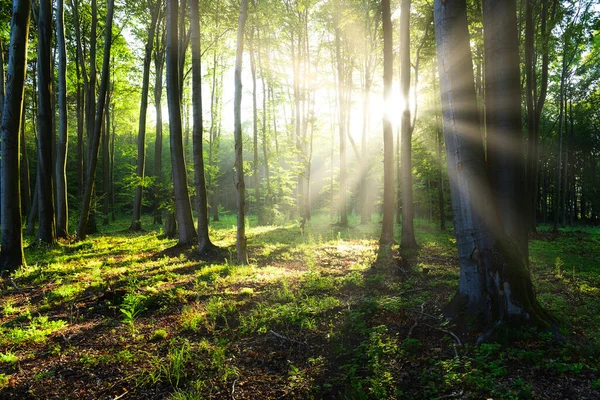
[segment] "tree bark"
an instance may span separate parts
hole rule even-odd
[[[340,160],[339,183],[339,205],[340,225],[345,227],[348,223],[347,212],[347,181],[346,158],[346,111],[344,95],[345,87],[344,80],[344,67],[341,52],[341,40],[340,27],[341,23],[340,18],[339,1],[336,1],[336,11],[334,11],[335,37],[335,47],[337,71],[338,89],[339,132],[340,146]]]
[[[58,66],[58,96],[59,118],[59,135],[56,162],[56,186],[57,202],[56,209],[57,217],[56,236],[59,238],[67,238],[69,234],[68,231],[68,209],[66,167],[68,144],[67,103],[67,96],[66,73],[67,64],[65,40],[64,13],[64,0],[57,0],[57,9],[56,14],[57,26]]]
[[[401,162],[402,184],[402,224],[401,249],[409,249],[416,248],[417,245],[414,234],[414,216],[412,166],[412,136],[411,115],[409,98],[410,84],[410,26],[409,28],[411,0],[402,0],[401,5],[401,40],[400,46],[401,48],[401,86],[402,96],[404,100],[404,108],[402,113],[401,128]]]
[[[143,182],[145,177],[145,145],[146,121],[148,101],[150,66],[152,58],[153,45],[155,38],[155,32],[160,8],[159,4],[148,1],[148,9],[151,10],[151,21],[148,30],[148,35],[145,47],[145,53],[143,65],[143,71],[141,101],[138,131],[137,151],[138,155],[136,173],[139,182],[136,187],[133,208],[131,226],[128,228],[132,231],[138,231],[142,230],[141,217]]]
[[[517,30],[516,0],[483,0],[484,45],[485,59],[487,146],[487,165],[492,191],[501,220],[503,232],[518,245],[524,258],[528,261],[528,233],[529,229],[527,207],[523,207],[523,201],[526,197],[525,180],[525,161],[523,147],[521,112],[520,54]]]
[[[53,79],[51,71],[52,7],[50,0],[41,0],[39,4],[38,23],[38,130],[37,166],[39,191],[38,201],[39,225],[37,239],[44,244],[53,245],[55,241],[55,230],[54,195],[52,177],[53,166],[52,153],[52,144],[54,136],[52,102],[53,91],[52,86]]]
[[[23,106],[22,116],[21,117],[20,140],[21,162],[20,160],[21,176],[20,188],[21,196],[21,205],[22,219],[29,214],[31,206],[30,174],[29,167],[29,161],[26,143],[26,111]]]
[[[4,103],[1,120],[1,162],[2,191],[1,195],[2,233],[0,256],[0,275],[13,272],[20,267],[25,265],[21,225],[19,161],[20,131],[21,116],[23,111],[23,102],[27,60],[27,46],[29,30],[31,1],[27,0],[14,0],[12,9],[11,30]]]
[[[248,45],[249,43],[250,64],[252,83],[253,121],[253,180],[255,203],[258,221],[258,225],[264,225],[263,205],[261,203],[259,168],[258,147],[258,122],[257,99],[257,90],[256,68],[254,42],[254,28],[252,28],[249,38]]]
[[[167,93],[169,112],[170,145],[176,215],[178,230],[179,245],[190,245],[194,243],[197,237],[192,216],[190,199],[187,187],[187,177],[182,136],[181,103],[181,88],[178,63],[180,59],[178,33],[178,0],[167,0],[167,45],[166,50],[167,84]]]
[[[193,147],[196,200],[196,206],[198,218],[198,225],[197,229],[199,250],[200,254],[206,254],[215,247],[212,243],[209,236],[208,225],[209,220],[203,152],[203,123],[202,118],[201,63],[200,35],[199,14],[198,0],[190,0],[190,12],[192,59],[193,119]]]
[[[448,171],[450,179],[455,231],[460,262],[460,277],[458,293],[445,311],[452,317],[462,316],[480,318],[489,326],[497,326],[505,322],[528,323],[541,327],[547,328],[551,319],[537,302],[526,261],[514,241],[504,233],[502,219],[498,218],[497,210],[487,174],[484,150],[480,132],[470,47],[465,0],[446,1],[436,0],[434,7],[438,59]],[[502,26],[485,24],[489,35]],[[502,34],[513,35],[505,31],[516,29],[512,24],[504,26]],[[486,340],[493,332],[493,328],[479,339]],[[506,5],[507,10],[514,9],[514,1]]]
[[[382,19],[384,47],[383,51],[384,55],[384,105],[383,128],[384,150],[384,184],[383,207],[383,220],[382,231],[380,239],[380,251],[384,248],[390,246],[394,241],[393,229],[394,207],[394,159],[393,150],[394,150],[391,118],[387,104],[390,100],[392,92],[393,68],[393,30],[391,18],[390,0],[382,0]]]
[[[248,258],[246,246],[247,240],[245,233],[245,189],[243,165],[243,142],[241,118],[242,83],[241,78],[244,38],[245,26],[247,18],[248,8],[248,0],[241,0],[240,13],[238,22],[236,56],[234,82],[235,82],[234,105],[234,128],[235,150],[235,168],[236,172],[235,183],[237,190],[237,223],[236,246],[238,261],[241,264],[248,264]]]
[[[94,128],[90,142],[90,146],[88,150],[88,167],[85,188],[77,233],[78,240],[85,240],[88,232],[88,225],[92,200],[97,165],[102,124],[108,86],[109,76],[110,53],[112,40],[112,28],[114,9],[114,0],[108,0],[108,6],[105,27],[105,37],[103,62],[101,80],[98,97],[97,108],[95,115]]]
[[[162,127],[162,87],[163,70],[165,59],[165,29],[162,27],[156,31],[156,43],[154,56],[155,68],[154,100],[156,112],[156,131],[154,159],[154,171],[155,179],[153,204],[154,224],[162,224],[161,190],[162,186],[162,146],[163,142]]]

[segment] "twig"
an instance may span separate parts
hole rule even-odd
[[[463,346],[458,336],[451,331],[445,329],[430,325],[425,325],[431,328],[435,329],[441,332],[443,332],[449,335],[454,338],[454,339],[460,348],[461,347]],[[458,358],[459,355],[457,349],[456,351],[456,347],[453,347],[455,354]]]
[[[307,344],[305,342],[301,342],[284,336],[272,330],[270,330],[269,333],[278,338],[283,340],[298,344],[305,345]]]
[[[464,391],[461,390],[460,392],[454,393],[447,395],[441,396],[435,399],[438,400],[449,398],[459,397],[463,396]]]
[[[435,321],[439,321],[440,319],[440,318],[435,316],[431,314],[425,313],[422,311],[420,312],[416,310],[410,309],[405,309],[403,310],[408,311],[414,313],[418,313],[423,316],[428,317],[435,320]]]
[[[417,327],[420,320],[422,319],[424,311],[424,307],[425,303],[422,303],[421,306],[421,312],[417,318],[416,318],[414,323],[409,330],[407,337],[407,339],[411,337],[413,330]]]
[[[233,400],[235,400],[234,394],[235,390],[235,386],[238,379],[239,378],[236,378],[233,383],[232,387],[231,396]]]
[[[118,396],[113,399],[113,400],[117,400],[125,396],[128,392],[129,391],[125,391],[125,392]]]

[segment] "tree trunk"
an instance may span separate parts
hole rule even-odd
[[[438,167],[438,203],[440,218],[440,229],[445,231],[446,225],[445,201],[444,184],[443,161],[442,151],[443,153],[443,133],[442,126],[440,122],[440,114],[441,110],[436,99],[434,103],[436,138],[436,155]],[[434,96],[438,94],[437,81],[434,70],[432,73],[432,86],[434,89]]]
[[[383,207],[383,220],[382,231],[380,239],[380,251],[384,248],[390,246],[394,241],[393,229],[394,205],[394,154],[393,135],[391,119],[387,105],[390,100],[392,92],[393,70],[393,30],[391,18],[390,4],[390,0],[382,0],[382,19],[384,47],[383,51],[384,55],[384,105],[383,128],[384,150],[384,184]]]
[[[164,44],[164,28],[157,29],[156,37],[155,56],[154,60],[155,64],[155,75],[154,98],[156,113],[156,131],[154,159],[154,170],[155,180],[153,205],[154,213],[154,224],[162,224],[161,190],[162,186],[162,146],[163,142],[162,133],[162,84],[165,51]]]
[[[109,89],[106,95],[105,115],[104,122],[104,128],[102,136],[102,165],[103,203],[103,225],[105,226],[109,225],[110,201],[110,141],[111,133],[110,114],[111,90]],[[110,81],[109,86],[110,88]]]
[[[504,234],[518,244],[524,259],[528,261],[528,233],[529,229],[527,207],[523,207],[527,193],[525,187],[525,160],[523,156],[521,110],[520,56],[517,29],[516,0],[483,0],[484,43],[486,65],[485,72],[486,92],[487,154],[487,164],[491,187],[501,220]]]
[[[145,145],[146,121],[148,101],[150,66],[152,58],[153,45],[155,37],[155,32],[160,8],[159,4],[149,3],[149,6],[155,5],[151,15],[151,22],[148,31],[143,67],[142,90],[138,130],[137,149],[138,156],[137,161],[136,175],[139,182],[135,189],[135,193],[132,216],[132,220],[129,229],[133,231],[138,231],[142,230],[141,219],[142,197],[143,183],[145,176]]]
[[[178,0],[167,0],[167,41],[166,56],[167,78],[167,94],[169,109],[170,148],[173,177],[175,206],[179,240],[179,244],[190,245],[196,241],[196,233],[192,216],[190,199],[187,187],[187,177],[182,136],[181,105],[181,94],[182,88],[180,84],[179,69],[178,63],[180,54],[178,53],[179,43],[177,30],[178,26]]]
[[[567,69],[567,59],[566,61],[567,53],[566,51],[567,45],[566,39],[563,46],[562,63],[562,69],[560,81],[559,98],[559,102],[558,135],[558,146],[556,174],[556,183],[553,210],[553,233],[558,233],[561,200],[562,172],[562,155],[563,137],[564,115],[565,84]]]
[[[104,52],[101,81],[99,92],[97,108],[95,115],[94,128],[88,151],[88,167],[86,179],[85,189],[77,232],[77,237],[81,240],[85,240],[88,232],[88,225],[92,203],[92,199],[97,165],[102,124],[110,71],[109,73],[110,54],[112,39],[112,26],[114,10],[114,0],[109,0],[106,18]]]
[[[247,240],[245,233],[245,189],[243,165],[243,141],[241,121],[241,113],[242,83],[241,79],[243,50],[245,26],[247,18],[248,6],[248,0],[241,0],[240,11],[237,34],[237,44],[235,68],[234,118],[235,159],[235,166],[236,174],[235,183],[237,190],[237,223],[236,246],[238,261],[241,264],[248,264],[248,258],[246,246]]]
[[[38,23],[38,103],[38,128],[37,167],[39,192],[38,201],[39,225],[37,239],[44,244],[53,245],[55,241],[54,197],[53,192],[52,171],[54,171],[52,160],[52,145],[54,133],[53,128],[53,113],[51,96],[53,96],[51,67],[52,31],[52,6],[50,0],[41,0],[39,4]]]
[[[21,227],[19,157],[21,116],[23,111],[23,102],[27,60],[27,45],[29,30],[31,1],[26,0],[14,0],[13,3],[7,77],[1,121],[1,169],[2,191],[1,195],[2,233],[0,256],[0,275],[12,272],[25,265],[25,259],[23,251],[22,232]],[[1,80],[5,80],[3,75]]]
[[[348,224],[347,213],[347,181],[346,158],[346,134],[345,130],[347,121],[345,111],[346,111],[344,95],[345,88],[344,77],[344,67],[341,53],[340,18],[339,1],[335,1],[337,9],[334,13],[335,33],[335,46],[338,82],[338,101],[339,121],[340,157],[339,186],[339,203],[340,225],[345,226]]]
[[[209,236],[208,225],[209,219],[203,152],[202,98],[201,83],[201,57],[199,15],[198,0],[191,0],[190,5],[190,12],[192,59],[193,121],[193,147],[196,200],[196,206],[198,217],[198,242],[200,254],[206,254],[214,247]]]
[[[20,139],[20,149],[21,153],[20,168],[21,179],[20,184],[21,204],[22,219],[29,214],[31,206],[30,174],[29,167],[29,162],[26,143],[26,112],[24,107],[21,118]]]
[[[414,234],[414,212],[412,180],[412,137],[411,116],[409,99],[410,83],[410,26],[409,28],[411,0],[402,0],[401,5],[401,45],[401,86],[402,96],[404,100],[404,108],[402,113],[401,130],[401,161],[402,183],[402,225],[401,248],[406,249],[416,248],[417,245]]]
[[[486,161],[480,133],[470,47],[465,0],[448,1],[436,0],[434,8],[438,59],[448,171],[450,179],[455,231],[460,262],[460,277],[458,293],[447,309],[447,313],[457,318],[458,314],[471,318],[482,318],[486,324],[496,326],[505,322],[527,322],[540,327],[548,327],[550,318],[537,303],[526,262],[514,241],[503,232],[502,220],[497,219],[496,206],[486,171]],[[495,29],[503,29],[502,34],[516,37],[516,25],[485,24],[489,34],[500,34]],[[509,1],[501,15],[515,12],[515,1]],[[479,338],[484,340],[488,338],[487,334]],[[497,7],[501,5],[489,4]]]
[[[216,159],[219,148],[219,129],[217,128],[220,123],[221,112],[220,93],[223,87],[217,79],[218,62],[216,48],[213,52],[213,71],[211,93],[211,122],[209,134],[209,165],[211,173],[209,176],[209,186],[212,193],[210,204],[210,210],[213,216],[213,221],[219,221],[218,202],[218,192],[219,186],[217,182],[217,177],[218,165]],[[222,71],[220,73],[222,80]],[[217,84],[220,87],[217,89]]]
[[[64,0],[58,0],[56,14],[57,26],[58,66],[58,96],[59,118],[59,140],[57,149],[56,166],[56,186],[57,202],[56,209],[57,217],[56,236],[59,238],[68,238],[68,204],[67,193],[66,166],[68,143],[67,108],[67,98],[66,71],[67,65],[65,41],[64,12]]]
[[[257,88],[254,41],[254,28],[251,30],[249,44],[250,64],[252,80],[253,121],[253,182],[255,198],[255,204],[258,220],[258,225],[264,225],[263,205],[261,203],[259,167],[258,148],[258,122],[257,99]]]

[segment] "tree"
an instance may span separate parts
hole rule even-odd
[[[214,248],[209,236],[208,227],[209,220],[205,173],[203,154],[203,133],[202,112],[201,71],[200,33],[198,0],[190,0],[190,13],[192,58],[193,114],[193,142],[194,170],[196,197],[196,206],[198,217],[198,225],[197,229],[199,250],[200,254],[205,254]]]
[[[401,36],[400,52],[401,60],[401,88],[404,107],[402,114],[401,127],[401,146],[402,202],[402,224],[401,247],[405,249],[417,248],[417,245],[414,234],[414,217],[413,194],[412,164],[411,160],[412,152],[412,135],[413,127],[411,123],[411,117],[409,97],[410,83],[410,25],[409,27],[411,2],[410,0],[402,0],[401,5],[401,19],[400,24]]]
[[[380,249],[384,246],[390,246],[394,241],[393,230],[394,198],[394,166],[393,143],[393,134],[391,120],[387,106],[383,118],[384,157],[384,171],[383,220],[382,231],[380,239]],[[384,47],[383,49],[384,57],[384,103],[388,103],[391,97],[393,73],[393,38],[392,34],[393,30],[391,18],[390,0],[382,0],[382,20]]]
[[[151,21],[148,27],[143,66],[142,91],[139,121],[137,149],[138,153],[136,174],[139,181],[135,191],[131,224],[129,229],[133,231],[138,231],[142,229],[141,220],[142,196],[143,183],[145,176],[145,142],[146,120],[148,101],[150,66],[152,59],[153,46],[160,8],[156,2],[152,2],[148,0],[146,4],[147,11],[151,12]]]
[[[52,160],[54,131],[53,124],[52,98],[53,94],[52,85],[53,79],[51,69],[52,9],[51,0],[41,0],[39,4],[38,21],[38,123],[37,173],[38,175],[37,182],[39,192],[38,201],[39,225],[37,239],[43,243],[51,245],[55,244],[55,219],[53,199],[54,199],[52,179],[53,164]]]
[[[507,234],[508,230],[504,220],[499,217],[487,174],[484,150],[480,132],[469,38],[465,0],[448,1],[436,0],[434,7],[438,60],[448,172],[450,178],[454,224],[460,263],[460,276],[458,292],[446,311],[453,316],[463,313],[468,316],[481,317],[486,323],[497,326],[505,322],[516,322],[528,320],[531,324],[542,327],[548,327],[552,319],[537,303],[526,261],[514,239]],[[486,16],[487,35],[506,36],[507,45],[516,39],[516,4],[514,0],[501,2],[492,0],[485,6],[488,12],[494,9],[494,14]],[[514,79],[519,66],[512,57],[502,58],[499,68],[507,73],[504,78]],[[505,184],[515,183],[508,170]]]
[[[245,233],[245,189],[243,165],[243,142],[241,120],[242,83],[241,79],[243,51],[245,27],[248,11],[248,0],[241,0],[239,20],[238,22],[236,54],[234,84],[235,82],[234,105],[234,127],[235,149],[235,183],[237,190],[237,223],[236,246],[238,261],[241,264],[248,264],[248,259],[246,246],[247,240]]]
[[[178,23],[179,7],[178,0],[167,0],[167,20],[166,67],[167,93],[169,113],[170,145],[176,216],[178,226],[179,244],[184,245],[191,245],[197,238],[191,211],[191,205],[187,187],[187,178],[182,136],[181,101],[182,82],[180,74],[181,51],[178,36]]]
[[[68,209],[67,190],[66,167],[68,144],[67,105],[67,95],[66,72],[67,64],[65,40],[64,13],[64,0],[58,0],[56,14],[57,28],[58,64],[58,96],[59,118],[59,139],[57,149],[55,182],[57,198],[56,211],[57,217],[56,236],[60,238],[64,238],[68,237]]]
[[[26,264],[23,249],[21,225],[19,159],[19,146],[21,115],[23,111],[23,104],[27,59],[27,44],[29,31],[31,2],[27,0],[14,0],[13,3],[7,76],[4,103],[1,122],[1,143],[2,199],[1,203],[2,225],[2,237],[0,255],[0,275],[5,272],[9,273]],[[3,75],[1,80],[5,80]]]
[[[154,51],[155,76],[154,95],[154,101],[156,113],[156,130],[154,160],[154,174],[155,178],[153,207],[154,211],[154,224],[162,224],[162,210],[160,204],[161,200],[160,196],[162,181],[162,125],[162,109],[163,75],[165,60],[165,33],[166,33],[164,21],[163,4],[161,0],[159,7],[161,11],[160,23],[156,29],[156,33]]]
[[[91,137],[89,141],[90,145],[88,151],[88,166],[80,216],[77,232],[77,236],[80,240],[84,240],[87,236],[89,219],[95,180],[96,168],[98,160],[101,131],[102,126],[109,80],[110,53],[112,41],[112,28],[114,9],[114,0],[108,0],[108,6],[105,27],[105,36],[103,62],[102,69],[100,86],[98,96],[97,108],[95,114],[94,128]]]

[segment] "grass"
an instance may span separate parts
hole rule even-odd
[[[348,227],[333,226],[327,217],[315,216],[302,233],[298,222],[259,228],[253,216],[247,232],[251,265],[235,265],[235,219],[227,215],[209,229],[216,244],[226,249],[222,257],[203,262],[192,250],[174,247],[175,241],[160,237],[160,226],[152,226],[149,219],[144,220],[145,233],[127,233],[128,219],[116,221],[105,232],[78,243],[62,243],[50,249],[36,247],[25,250],[28,266],[16,272],[15,279],[23,292],[6,287],[2,294],[0,321],[0,398],[113,398],[125,394],[129,398],[213,399],[228,398],[337,398],[360,399],[418,398],[595,398],[600,396],[599,358],[600,354],[600,229],[581,227],[564,230],[553,238],[544,227],[530,244],[532,273],[540,302],[563,322],[562,331],[571,339],[563,344],[537,332],[522,332],[523,339],[510,345],[496,344],[473,345],[477,335],[466,333],[441,318],[441,310],[457,288],[458,270],[455,243],[451,230],[442,232],[432,223],[417,219],[415,227],[420,248],[383,264],[375,264],[379,222],[362,225],[352,216]]]

